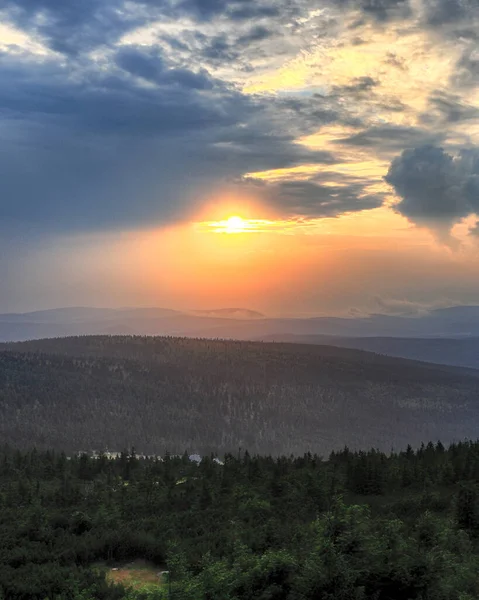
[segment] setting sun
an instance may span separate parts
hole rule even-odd
[[[252,232],[256,232],[259,230],[259,226],[266,222],[262,220],[244,219],[239,216],[235,215],[226,219],[218,221],[208,221],[198,224],[201,226],[205,226],[209,229],[217,233],[235,234]]]
[[[244,231],[246,227],[246,223],[241,217],[237,216],[232,216],[226,220],[225,227],[225,233],[239,233]]]

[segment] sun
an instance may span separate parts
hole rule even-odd
[[[219,221],[205,221],[196,223],[195,226],[204,231],[209,231],[222,234],[241,234],[260,233],[268,230],[275,222],[262,219],[246,219],[237,215],[236,214]]]
[[[247,226],[246,222],[239,216],[231,216],[225,221],[224,226],[224,231],[231,234],[244,232],[246,230]]]

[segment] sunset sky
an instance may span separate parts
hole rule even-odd
[[[0,313],[66,306],[161,306],[184,309],[242,306],[275,315],[362,314],[372,312],[407,314],[426,308],[479,303],[479,6],[477,0],[338,0],[321,2],[305,0],[7,0],[0,12]]]

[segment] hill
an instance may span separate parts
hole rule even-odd
[[[479,337],[453,338],[420,338],[366,337],[351,337],[316,335],[276,334],[268,336],[262,336],[261,341],[299,343],[327,345],[364,350],[390,356],[430,362],[440,364],[479,369]]]
[[[235,319],[264,319],[265,315],[257,311],[247,309],[239,308],[222,308],[220,309],[202,310],[188,311],[192,314],[195,314],[201,316],[217,317]]]
[[[479,307],[469,306],[460,306],[446,309],[433,310],[421,315],[397,316],[378,314],[360,317],[268,318],[256,311],[242,308],[224,308],[208,310],[177,311],[165,308],[131,308],[123,309],[67,308],[20,314],[0,314],[0,342],[85,335],[160,335],[247,340],[266,339],[270,336],[305,336],[316,335],[349,338],[379,337],[398,338],[440,338],[463,339],[479,337]],[[435,361],[435,350],[429,355],[426,351],[405,353],[403,344],[398,355]],[[455,357],[454,365],[471,366],[468,361],[457,362],[457,353],[451,345],[451,350],[442,355]]]
[[[170,335],[194,337],[236,337],[235,332],[240,332],[242,327],[248,329],[248,324],[253,325],[250,330],[254,340],[256,330],[253,324],[258,320],[267,321],[261,313],[247,309],[231,308],[182,312],[163,308],[134,308],[118,309],[79,307],[75,308],[63,308],[25,313],[9,313],[0,315],[0,342],[18,341],[84,335]],[[273,328],[272,332],[279,331]]]
[[[444,442],[475,437],[479,418],[479,404],[477,400],[478,373],[382,356],[357,350],[324,346],[123,336],[95,336],[45,340],[0,346],[0,435],[3,441],[19,446],[53,447],[71,451],[108,448],[115,450],[135,446],[138,451],[150,453],[189,451],[204,453],[212,451],[236,451],[240,446],[254,452],[285,454],[312,451],[324,454],[347,445],[353,448],[377,447],[384,450],[439,439]]]

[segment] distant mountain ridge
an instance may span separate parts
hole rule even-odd
[[[479,306],[456,306],[432,310],[426,314],[414,316],[394,316],[382,314],[356,317],[269,318],[257,311],[245,308],[226,308],[203,310],[180,311],[166,308],[124,308],[118,309],[82,307],[57,309],[19,314],[0,314],[0,342],[4,342],[86,335],[130,335],[173,336],[218,339],[289,341],[312,343],[322,343],[374,351],[395,356],[477,368],[479,364],[478,342],[479,336]]]
[[[123,318],[145,317],[158,318],[180,314],[182,313],[173,309],[159,308],[117,308],[69,307],[63,308],[51,309],[22,313],[10,313],[0,314],[0,323],[5,322],[23,322],[46,323],[63,323],[89,321],[108,320]]]
[[[479,369],[479,337],[447,338],[357,337],[348,337],[316,335],[274,334],[260,338],[262,341],[282,343],[325,345],[362,350],[389,356],[446,365]]]
[[[259,312],[248,309],[240,308],[223,308],[219,309],[203,310],[198,310],[188,311],[189,314],[195,314],[200,316],[219,317],[229,318],[236,319],[262,319],[266,318],[265,315]]]

